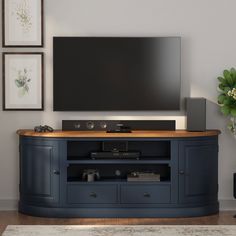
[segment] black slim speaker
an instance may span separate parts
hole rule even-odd
[[[233,191],[234,197],[236,200],[236,173],[234,173],[233,178]]]
[[[176,122],[175,120],[62,120],[62,130],[65,131],[113,131],[119,129],[121,128],[119,127],[126,127],[130,129],[131,131],[136,130],[175,130]]]
[[[186,102],[187,118],[187,130],[190,131],[205,131],[206,129],[206,99],[204,98],[186,98]]]

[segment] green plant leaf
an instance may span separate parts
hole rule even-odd
[[[231,109],[230,113],[232,116],[236,116],[236,108],[232,108],[234,109]]]
[[[226,78],[227,82],[229,86],[233,86],[234,84],[234,80],[229,73],[228,76]]]
[[[233,86],[233,85],[235,82],[231,75],[231,72],[228,70],[224,70],[223,73],[224,77],[227,82],[227,83],[229,86]]]
[[[216,78],[220,81],[219,82],[223,83],[221,84],[226,84],[228,82],[224,79],[226,78],[220,77]]]
[[[234,80],[231,76],[227,78],[227,82],[229,86],[234,86]]]
[[[227,79],[228,76],[230,76],[230,71],[228,70],[224,70],[223,73],[225,79]]]
[[[229,87],[225,87],[224,85],[220,84],[219,84],[218,88],[222,91],[220,92],[226,95],[229,93],[227,92],[231,90],[231,88]]]
[[[224,105],[224,106],[221,107],[221,111],[225,116],[226,114],[226,116],[230,114],[230,108],[229,107]]]
[[[227,94],[230,89],[231,91],[231,88],[229,87],[224,87],[223,91],[224,91],[225,94]]]
[[[231,105],[231,103],[232,99],[230,97],[226,97],[223,102],[224,105]]]
[[[222,94],[218,96],[218,102],[219,104],[223,104],[226,97],[224,94]]]
[[[236,70],[233,66],[230,70],[231,73],[236,73]]]
[[[225,87],[222,83],[220,84],[218,85],[220,86],[218,86],[220,90],[224,91]]]
[[[236,72],[235,68],[231,68],[230,71],[231,76],[234,80],[235,83],[236,81]]]

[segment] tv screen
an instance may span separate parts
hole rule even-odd
[[[54,107],[54,111],[137,111],[180,110],[180,104],[181,48],[181,39],[177,37],[70,37],[54,37],[53,44],[54,83],[53,87]]]

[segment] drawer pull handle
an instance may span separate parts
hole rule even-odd
[[[179,174],[182,175],[184,175],[184,171],[182,170],[180,170]]]
[[[90,197],[96,198],[97,196],[97,194],[93,192],[91,194],[90,192]]]
[[[53,170],[53,172],[55,175],[59,175],[61,173],[57,170]]]
[[[144,193],[143,197],[144,196],[145,197],[149,197],[152,196],[148,193]]]

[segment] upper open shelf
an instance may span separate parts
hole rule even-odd
[[[142,160],[170,160],[171,141],[164,140],[162,141],[128,141],[127,144],[128,148],[127,152],[135,152],[140,153],[140,155],[139,159]],[[91,156],[91,152],[102,152],[103,150],[103,144],[107,142],[105,141],[68,141],[67,144],[67,160],[81,160],[92,159]],[[98,159],[107,159],[102,157]],[[116,158],[111,158],[114,159]]]

